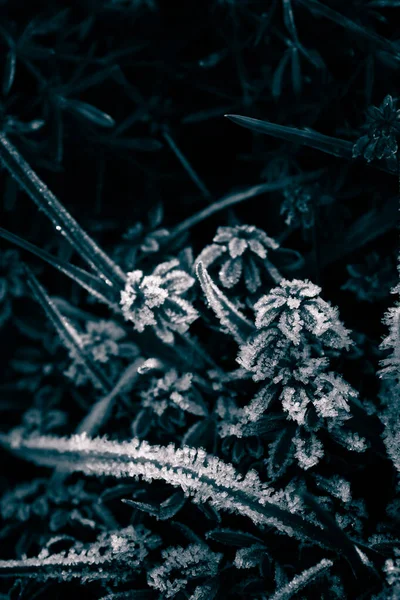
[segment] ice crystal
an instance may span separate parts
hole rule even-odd
[[[280,245],[263,231],[251,225],[239,225],[234,227],[219,227],[211,245],[206,247],[197,258],[196,263],[202,262],[206,269],[214,264],[219,266],[219,281],[224,288],[233,288],[243,279],[249,292],[254,293],[260,288],[263,278],[262,274],[266,272],[265,260],[270,250],[276,250]]]
[[[183,270],[177,268],[179,264],[179,260],[173,260],[158,265],[151,275],[145,276],[142,271],[136,270],[128,273],[125,288],[121,293],[121,304],[123,315],[127,321],[131,321],[138,332],[143,332],[145,328],[149,326],[153,328],[157,336],[167,343],[174,343],[174,332],[184,333],[188,330],[191,323],[198,318],[198,313],[189,302],[181,297],[191,288],[195,280]]]
[[[163,597],[168,598],[173,598],[183,590],[187,590],[191,580],[208,579],[214,576],[218,571],[218,565],[222,558],[222,554],[213,552],[205,545],[195,544],[191,544],[185,548],[180,546],[174,547],[170,547],[162,551],[163,562],[158,566],[154,567],[148,574],[147,581],[150,586],[163,593]]]

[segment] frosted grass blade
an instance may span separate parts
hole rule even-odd
[[[61,234],[65,236],[68,241],[78,253],[95,271],[100,277],[119,287],[123,286],[125,279],[125,275],[118,265],[110,258],[80,226],[31,168],[16,148],[12,144],[4,133],[0,133],[0,161],[8,171],[17,181],[22,188],[31,198],[35,203],[50,219]]]
[[[119,312],[119,299],[118,294],[113,287],[106,284],[103,280],[80,268],[61,260],[24,239],[0,227],[0,237],[37,256],[66,275],[100,301],[111,307],[115,312]]]
[[[85,368],[92,382],[104,392],[108,393],[112,388],[112,384],[104,374],[102,368],[98,366],[92,358],[86,354],[82,347],[81,339],[78,333],[69,321],[60,312],[54,303],[40,284],[29,268],[25,267],[26,270],[27,282],[35,298],[41,306],[55,328],[65,346],[69,351]]]
[[[212,280],[207,271],[200,261],[196,268],[196,273],[204,293],[210,306],[213,310],[223,326],[228,330],[239,344],[245,343],[255,330],[253,325],[229,300],[215,284]]]

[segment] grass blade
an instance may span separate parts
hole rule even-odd
[[[112,388],[112,384],[104,374],[102,368],[83,350],[81,339],[78,333],[69,321],[61,313],[28,267],[25,267],[26,272],[27,282],[32,291],[33,295],[43,309],[47,316],[53,324],[62,341],[73,357],[75,357],[85,368],[92,382],[104,392],[108,393]]]
[[[378,49],[388,53],[398,60],[400,60],[400,54],[399,49],[395,44],[373,31],[369,30],[340,13],[325,5],[316,0],[298,0],[302,5],[316,15],[324,17],[346,29],[353,35],[365,40],[369,45],[373,45]]]
[[[352,153],[353,143],[342,139],[324,135],[313,131],[303,130],[294,127],[290,127],[276,124],[266,121],[238,115],[228,115],[226,117],[235,123],[258,133],[265,134],[294,143],[306,145],[331,155],[350,160],[352,160]]]
[[[95,271],[100,277],[119,287],[123,286],[125,279],[125,275],[118,265],[110,258],[78,224],[75,220],[36,174],[4,133],[0,133],[0,161],[11,175],[15,178],[24,191],[28,194],[38,207],[45,212],[61,234],[66,236],[68,241],[78,253]]]
[[[115,289],[105,283],[105,281],[80,268],[70,264],[60,259],[55,257],[46,251],[16,235],[0,227],[0,237],[37,256],[66,275],[99,300],[112,308],[115,312],[119,312],[119,302],[118,294]]]

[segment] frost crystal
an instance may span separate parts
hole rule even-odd
[[[152,569],[148,574],[147,580],[149,585],[154,588],[163,593],[163,597],[168,598],[172,598],[183,590],[187,590],[187,587],[191,580],[203,578],[209,579],[218,573],[218,565],[222,558],[222,554],[212,552],[206,545],[194,544],[190,544],[187,548],[179,547],[171,547],[165,550],[161,553],[164,560],[162,564]]]
[[[196,281],[184,271],[176,268],[179,264],[178,259],[161,264],[153,271],[152,275],[146,276],[139,269],[128,273],[125,288],[121,293],[121,304],[123,315],[127,321],[131,321],[138,332],[143,332],[146,327],[151,326],[154,330],[157,336],[167,343],[174,343],[174,332],[184,333],[188,330],[191,323],[198,318],[198,313],[189,302],[181,297]]]
[[[219,227],[211,245],[206,247],[197,258],[196,262],[202,262],[205,268],[215,264],[220,265],[219,280],[224,288],[233,288],[243,279],[249,292],[254,294],[262,284],[262,272],[266,273],[265,261],[270,250],[276,250],[280,245],[263,231],[251,225],[241,225],[233,227]]]

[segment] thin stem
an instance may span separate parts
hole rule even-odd
[[[171,149],[177,157],[180,162],[192,180],[199,189],[205,198],[208,200],[212,199],[212,196],[205,184],[200,178],[191,165],[187,159],[183,154],[168,131],[164,130],[162,135]]]
[[[297,176],[285,178],[275,182],[256,185],[249,188],[241,192],[231,193],[201,210],[182,222],[171,230],[166,242],[170,241],[191,228],[220,211],[251,198],[267,193],[278,191],[288,186],[297,184],[315,179],[323,174],[323,170],[319,170]]]

